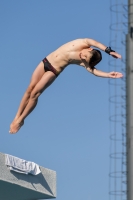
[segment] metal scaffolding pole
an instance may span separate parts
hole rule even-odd
[[[127,200],[133,200],[133,0],[128,0],[128,32],[126,40],[127,40],[126,45],[126,96],[127,114],[126,130],[127,134]]]

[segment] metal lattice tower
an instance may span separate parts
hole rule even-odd
[[[126,158],[126,102],[126,68],[125,64],[126,60],[125,52],[126,46],[127,22],[127,4],[126,0],[110,0],[110,12],[111,16],[110,35],[110,46],[116,51],[122,55],[122,59],[120,60],[115,59],[110,56],[109,59],[109,71],[115,71],[122,72],[125,76],[121,79],[109,79],[109,96],[110,105],[109,103],[110,123],[110,154],[109,185],[109,200],[127,200],[127,181],[126,170],[127,172],[126,163],[127,165]]]

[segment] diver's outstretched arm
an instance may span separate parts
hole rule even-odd
[[[87,70],[88,71],[96,76],[106,78],[122,78],[123,76],[123,74],[119,72],[113,72],[115,71],[111,72],[105,72],[95,69],[97,68],[92,69],[88,67],[86,68]]]
[[[92,39],[86,38],[85,40],[88,46],[88,47],[93,46],[100,49],[100,50],[104,51],[115,58],[121,58],[121,55],[116,52],[115,51],[110,48],[112,47],[108,47],[97,41]]]

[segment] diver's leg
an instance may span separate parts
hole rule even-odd
[[[55,80],[56,76],[53,72],[49,71],[47,73],[46,71],[40,80],[36,85],[32,91],[30,95],[29,100],[25,108],[22,113],[18,118],[18,119],[15,120],[11,128],[10,133],[16,133],[20,128],[23,124],[25,118],[30,114],[37,104],[38,98],[43,91]]]
[[[32,91],[36,85],[40,80],[44,74],[45,73],[44,69],[44,65],[42,61],[36,68],[32,75],[30,83],[22,99],[16,115],[15,118],[16,119],[18,119],[23,112],[26,106],[27,105]]]

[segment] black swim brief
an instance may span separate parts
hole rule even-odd
[[[59,73],[51,64],[47,59],[48,58],[45,58],[42,60],[44,64],[44,68],[45,72],[49,71],[53,72],[56,76],[56,78],[59,74]]]

